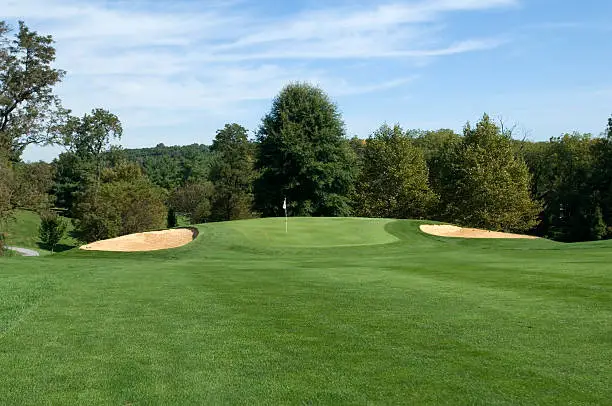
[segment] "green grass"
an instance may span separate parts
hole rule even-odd
[[[41,246],[40,241],[38,237],[39,233],[40,218],[38,214],[30,211],[19,210],[14,213],[14,218],[5,225],[0,225],[0,232],[5,232],[7,236],[6,243],[8,245],[33,249],[44,255],[50,254],[50,251]],[[69,235],[73,228],[69,219],[65,219],[68,226],[66,236],[61,240],[56,249],[58,251],[66,250],[80,245],[78,241]]]
[[[284,234],[284,219],[267,219],[203,225],[197,240],[182,248],[148,253],[104,253],[71,251],[41,258],[0,258],[0,397],[10,404],[55,404],[457,404],[508,405],[609,404],[612,394],[612,244],[608,242],[568,245],[542,240],[468,240],[441,238],[420,233],[419,222],[354,219],[289,219],[289,235]]]

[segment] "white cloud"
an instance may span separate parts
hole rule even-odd
[[[39,32],[52,34],[57,42],[57,66],[69,71],[67,77],[58,90],[66,105],[79,114],[99,105],[119,114],[126,129],[152,125],[177,125],[195,119],[197,111],[208,115],[229,116],[253,101],[269,100],[284,85],[291,81],[304,80],[320,84],[332,97],[381,91],[408,84],[415,76],[413,72],[369,76],[367,83],[357,83],[351,79],[350,64],[358,60],[412,61],[414,66],[444,56],[494,48],[504,43],[499,37],[445,39],[446,16],[450,13],[513,7],[517,5],[517,0],[469,0],[397,1],[393,3],[343,7],[330,5],[316,10],[306,10],[283,16],[269,16],[234,2],[190,2],[125,1],[119,2],[68,0],[0,0],[0,19],[23,20]]]

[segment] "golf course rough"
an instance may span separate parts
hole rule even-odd
[[[452,404],[510,405],[610,404],[612,370],[612,242],[563,244],[541,239],[474,239],[434,237],[419,230],[428,221],[290,218],[286,234],[284,218],[207,224],[199,227],[199,238],[184,246],[169,250],[118,253],[77,250],[36,258],[0,257],[0,396],[5,404]]]

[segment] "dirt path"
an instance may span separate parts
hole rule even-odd
[[[31,249],[17,247],[11,246],[6,246],[5,248],[9,250],[17,252],[23,255],[23,256],[30,257],[40,256],[39,252],[36,251]]]

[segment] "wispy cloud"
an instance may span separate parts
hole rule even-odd
[[[345,6],[330,5],[314,10],[303,10],[281,16],[267,16],[253,7],[234,2],[166,2],[85,2],[77,0],[0,0],[0,19],[22,19],[39,31],[52,34],[57,42],[58,56],[57,65],[68,71],[68,77],[60,89],[68,107],[81,111],[100,105],[119,112],[127,128],[161,122],[177,123],[177,112],[202,111],[211,114],[227,114],[249,102],[270,99],[287,81],[306,80],[321,84],[334,96],[375,92],[406,85],[416,78],[413,72],[356,83],[351,81],[347,65],[357,60],[391,60],[419,62],[445,56],[495,48],[503,44],[504,39],[497,35],[480,38],[445,38],[445,18],[450,13],[517,7],[517,0],[441,0]]]

